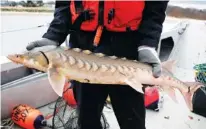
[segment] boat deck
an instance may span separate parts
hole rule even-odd
[[[146,128],[149,129],[204,129],[206,125],[206,118],[203,117],[199,115],[193,113],[187,110],[184,104],[183,105],[184,101],[179,104],[174,103],[171,99],[166,96],[164,96],[164,101],[162,107],[158,112],[150,110],[147,109],[146,114]],[[108,109],[106,106],[103,111],[108,123],[109,123],[109,129],[120,129],[119,125],[118,124],[116,118],[112,109]],[[45,116],[49,114],[52,114],[53,112],[54,103],[52,103],[39,109]],[[19,126],[15,125],[14,125],[12,129],[21,129]],[[51,118],[49,119],[48,120],[48,124],[52,125],[52,118]],[[49,128],[45,128],[43,129],[47,129]]]

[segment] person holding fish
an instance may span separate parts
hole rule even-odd
[[[125,57],[132,60],[137,60],[151,65],[153,69],[153,77],[158,78],[161,74],[161,65],[160,60],[156,51],[162,31],[164,21],[166,16],[165,13],[167,7],[168,1],[75,1],[56,1],[55,8],[54,17],[46,33],[42,37],[42,39],[29,43],[26,48],[30,51],[34,48],[49,45],[60,46],[66,39],[69,34],[70,36],[69,43],[68,45],[73,48],[78,48],[91,51],[97,53],[103,53],[107,55],[114,55],[118,57]],[[101,129],[102,127],[100,120],[101,113],[103,109],[105,101],[108,95],[110,96],[111,102],[118,122],[121,129],[145,129],[145,116],[144,95],[127,86],[122,85],[114,86],[102,84],[98,84],[80,83],[76,81],[73,81],[75,96],[78,104],[79,116],[78,123],[80,129]]]

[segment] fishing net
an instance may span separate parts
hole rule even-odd
[[[67,103],[62,97],[59,97],[56,102],[55,105],[53,115],[52,124],[52,128],[55,129],[78,129],[78,125],[77,122],[78,118],[78,114],[77,107],[76,106],[72,106]],[[107,129],[109,128],[109,124],[108,124],[106,119],[103,113],[102,112],[101,121],[103,129]]]
[[[13,129],[14,127],[14,123],[11,118],[8,118],[1,121],[1,123],[0,128],[3,129]]]
[[[200,82],[206,85],[206,63],[202,64],[198,64],[194,66],[195,72],[195,74],[196,78],[195,76],[196,81]]]

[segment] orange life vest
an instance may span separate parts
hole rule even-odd
[[[95,14],[94,18],[92,20],[82,21],[80,29],[86,31],[94,31],[97,29],[98,25],[104,26],[105,29],[110,31],[119,32],[124,32],[129,30],[134,31],[132,30],[137,30],[140,24],[142,17],[143,10],[145,6],[145,2],[143,1],[81,1],[81,5],[83,10],[87,10],[88,9],[92,10]],[[80,14],[76,11],[77,9],[75,5],[78,4],[72,0],[70,5],[70,9],[72,16],[72,22],[73,24],[78,17],[79,15]]]

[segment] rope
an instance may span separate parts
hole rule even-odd
[[[196,81],[200,82],[206,85],[206,63],[202,64],[198,64],[194,66],[194,69],[197,71],[195,73],[196,77],[196,79],[195,77]]]
[[[26,30],[35,29],[47,26],[49,26],[50,23],[46,23],[48,24],[39,25],[34,27],[25,28],[13,30],[10,30],[1,32],[1,34],[4,33],[16,32]]]
[[[63,98],[59,97],[56,101],[55,105],[54,110],[52,121],[52,126],[49,127],[52,128],[56,128],[54,129],[65,128],[78,128],[78,112],[77,108],[70,107],[64,100]],[[109,128],[110,125],[109,124],[104,114],[102,113],[101,117],[101,121],[102,125],[104,128],[105,129]],[[58,111],[58,112],[55,111],[59,110]]]
[[[9,119],[2,120],[2,123],[0,127],[3,128],[5,127],[9,129],[12,129],[14,125],[14,122],[10,119],[12,118],[7,118]]]

